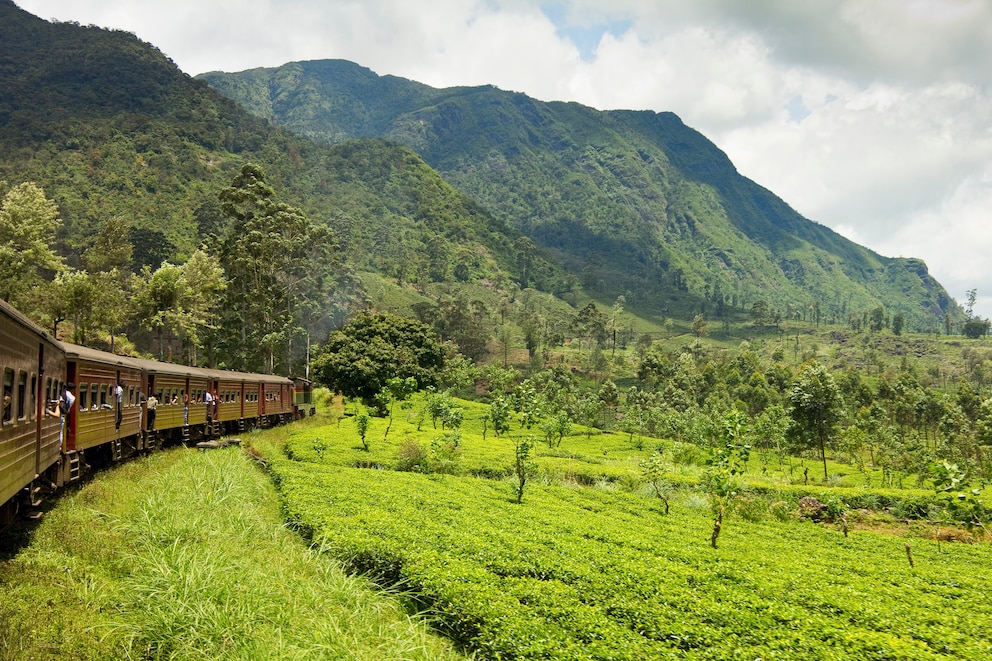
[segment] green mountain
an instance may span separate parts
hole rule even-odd
[[[130,33],[41,20],[6,0],[0,0],[0,171],[0,180],[12,185],[33,180],[58,204],[65,224],[58,238],[63,255],[76,266],[106,218],[123,215],[130,223],[135,267],[158,267],[163,259],[181,261],[213,234],[221,234],[225,222],[217,196],[249,161],[261,165],[281,200],[305,210],[313,220],[331,225],[342,256],[355,271],[380,271],[400,280],[470,282],[518,279],[518,234],[448,183],[408,146],[382,140],[357,140],[335,145],[319,144],[258,119],[207,86],[181,72],[165,55]],[[549,290],[565,288],[566,273],[539,250],[529,258],[527,269],[533,282]]]
[[[887,258],[850,241],[826,227],[804,218],[768,190],[739,174],[723,151],[671,113],[600,111],[574,103],[544,102],[490,86],[438,89],[393,76],[381,76],[347,61],[294,62],[278,68],[201,75],[200,79],[255,114],[306,137],[332,144],[359,137],[383,137],[412,147],[449,182],[468,193],[508,227],[519,230],[553,254],[584,286],[606,298],[624,294],[628,304],[684,316],[700,311],[720,315],[728,308],[747,309],[762,299],[784,316],[843,321],[881,306],[890,314],[901,313],[914,328],[930,329],[948,313],[959,319],[961,310],[919,259]]]

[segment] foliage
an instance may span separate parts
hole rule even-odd
[[[437,385],[445,360],[445,350],[432,330],[423,323],[389,314],[362,313],[341,329],[332,332],[314,360],[313,373],[319,383],[348,396],[361,398],[367,405],[372,406],[376,395],[385,388],[390,378],[414,378],[419,389]]]
[[[664,504],[664,512],[667,516],[670,512],[670,506],[668,494],[668,490],[669,486],[664,478],[666,467],[661,450],[659,449],[648,458],[640,462],[643,477],[651,486],[655,494]]]
[[[725,317],[729,309],[746,313],[758,298],[769,304],[768,319],[801,316],[817,323],[826,318],[846,323],[848,316],[886,304],[917,329],[930,329],[946,311],[959,321],[962,315],[920,260],[883,258],[804,218],[766,190],[740,176],[722,151],[671,113],[604,112],[574,104],[546,103],[488,86],[436,90],[411,81],[381,76],[347,61],[289,63],[282,67],[231,74],[213,73],[201,77],[218,91],[297,133],[332,143],[374,134],[414,148],[448,180],[480,202],[500,222],[525,234],[536,246],[561,256],[570,276],[589,291],[611,300],[622,294],[630,304],[675,308],[684,320],[702,311],[712,320]],[[516,240],[517,282],[567,294],[567,280],[549,287],[546,276],[531,264],[529,246]],[[292,99],[284,104],[273,104],[271,98]],[[349,114],[327,110],[348,106]]]
[[[824,480],[827,480],[826,448],[833,438],[834,430],[840,419],[842,407],[842,401],[839,390],[832,376],[824,366],[814,362],[805,366],[800,373],[789,394],[790,414],[793,423],[789,430],[790,437],[802,447],[812,445],[818,447],[823,464]]]
[[[5,182],[0,181],[0,298],[28,311],[37,311],[37,302],[32,294],[46,281],[45,274],[49,272],[60,272],[65,266],[53,249],[56,233],[62,223],[57,206],[53,201],[48,199],[41,188],[30,182],[11,187]]]
[[[740,494],[741,486],[739,479],[747,469],[751,447],[746,441],[746,415],[735,409],[727,413],[722,422],[719,436],[712,450],[712,455],[708,463],[708,469],[704,476],[704,485],[710,497],[713,514],[713,527],[711,537],[711,545],[715,550],[722,530],[723,518],[728,508]]]
[[[524,502],[511,503],[501,482],[460,476],[433,476],[286,460],[274,454],[270,464],[278,478],[291,520],[318,545],[358,572],[377,577],[387,585],[401,585],[432,610],[440,625],[459,643],[487,658],[546,659],[638,659],[694,656],[702,659],[787,657],[855,659],[887,656],[924,659],[981,658],[992,651],[982,632],[992,618],[984,592],[985,549],[957,544],[939,551],[931,544],[914,544],[915,569],[905,564],[902,539],[862,532],[845,539],[832,530],[785,520],[742,521],[724,533],[719,551],[710,550],[688,533],[705,524],[706,515],[685,502],[664,517],[658,500],[620,491],[528,483]],[[968,610],[965,620],[940,616]]]
[[[426,660],[462,658],[448,642],[430,632],[420,618],[411,617],[400,600],[388,598],[367,581],[346,574],[336,560],[317,552],[284,525],[279,496],[269,477],[235,447],[206,453],[177,449],[155,453],[100,474],[63,496],[30,531],[30,541],[0,564],[0,657],[5,659],[58,658],[89,660],[152,658],[253,660],[258,659],[344,658],[369,661],[400,658]],[[39,604],[44,604],[44,617],[38,617]]]
[[[515,439],[514,448],[514,473],[517,482],[515,496],[516,503],[521,504],[526,484],[530,476],[534,473],[535,467],[531,459],[531,451],[534,445],[534,441],[533,437],[524,437]]]

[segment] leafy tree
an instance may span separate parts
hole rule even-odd
[[[717,541],[722,529],[723,518],[732,500],[737,497],[741,488],[738,477],[746,471],[751,447],[746,442],[746,415],[733,408],[723,418],[719,431],[719,439],[713,448],[708,468],[704,476],[704,484],[710,495],[714,519],[711,537],[711,546],[717,549]]]
[[[894,335],[900,336],[905,322],[905,318],[902,313],[898,313],[893,315],[891,324],[892,330]]]
[[[601,347],[607,338],[607,328],[608,316],[599,310],[594,301],[591,301],[579,311],[573,323],[573,331],[580,337],[586,338],[594,342],[596,347]]]
[[[708,323],[703,314],[696,314],[692,322],[692,331],[695,337],[704,337],[708,335]]]
[[[356,415],[356,428],[359,434],[363,448],[367,453],[371,450],[367,439],[367,435],[370,419],[368,414],[364,411]]]
[[[817,446],[823,463],[824,481],[828,478],[825,454],[825,450],[835,431],[843,410],[843,401],[838,388],[832,376],[825,367],[814,361],[806,365],[800,373],[789,394],[791,424],[788,431],[789,436],[801,447]]]
[[[34,183],[26,182],[7,190],[7,182],[0,182],[0,192],[4,193],[0,203],[0,298],[8,301],[25,311],[36,311],[34,293],[52,273],[57,273],[64,268],[63,262],[53,248],[56,233],[62,223],[56,204],[45,197],[44,191]]]
[[[494,398],[489,407],[488,418],[493,424],[494,433],[499,437],[510,430],[510,419],[512,411],[512,404],[506,396],[499,395]]]
[[[274,371],[278,362],[287,373],[293,368],[294,346],[308,348],[310,331],[318,311],[333,309],[329,295],[335,285],[340,285],[338,295],[346,306],[351,285],[346,273],[338,271],[335,259],[336,245],[328,226],[314,224],[301,209],[277,201],[274,189],[266,183],[265,174],[258,165],[246,164],[230,186],[220,192],[221,210],[232,221],[219,249],[219,256],[229,281],[224,309],[228,315],[222,327],[237,329],[237,334],[220,337],[216,344],[227,354],[232,368],[257,370],[264,368]]]
[[[313,372],[317,382],[351,397],[358,397],[369,406],[374,405],[374,399],[391,378],[414,378],[418,389],[436,386],[445,362],[444,348],[431,328],[420,322],[390,314],[362,313],[343,328],[332,332],[314,360]]]
[[[176,265],[166,262],[153,273],[146,266],[141,274],[135,301],[140,316],[147,328],[157,333],[160,359],[173,354],[172,336],[179,340],[179,348],[188,364],[198,364],[198,350],[204,346],[206,332],[215,328],[216,311],[222,302],[221,295],[226,286],[223,270],[217,259],[198,249],[184,265]]]
[[[963,334],[970,339],[978,339],[988,334],[992,323],[987,319],[976,317],[971,317],[963,324]]]
[[[650,457],[640,462],[640,466],[642,471],[642,475],[652,487],[656,495],[664,503],[664,511],[667,516],[670,512],[670,507],[668,493],[670,486],[664,477],[665,473],[665,467],[661,449],[656,450]]]

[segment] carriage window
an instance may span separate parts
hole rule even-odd
[[[45,391],[46,403],[48,408],[52,408],[51,403],[56,400],[55,396],[52,389],[52,381],[51,377],[46,377],[45,384]]]
[[[86,410],[88,407],[89,393],[87,384],[84,383],[80,385],[78,390],[79,394],[79,410],[82,411]],[[57,399],[57,397],[53,397],[53,399]]]
[[[3,378],[3,402],[2,423],[6,424],[12,421],[12,406],[14,373],[12,369],[5,368]]]
[[[26,372],[21,371],[18,376],[17,391],[17,419],[21,420],[25,419],[26,415],[27,376]]]
[[[101,384],[99,392],[99,403],[100,407],[108,406],[108,401],[107,397],[108,393],[108,388],[106,384]]]
[[[90,384],[91,392],[90,405],[93,410],[99,408],[98,390],[99,390],[98,384]]]
[[[37,410],[37,394],[38,384],[37,375],[32,374],[31,378],[30,399],[31,406],[29,412],[31,419],[35,419],[35,415]]]

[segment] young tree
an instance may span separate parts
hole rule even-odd
[[[521,503],[526,483],[537,467],[530,458],[532,449],[535,443],[533,437],[519,438],[515,441],[514,466],[514,472],[517,479],[516,498],[517,504]]]
[[[670,512],[670,507],[668,495],[670,486],[664,477],[665,473],[665,467],[661,449],[660,448],[647,459],[641,461],[640,466],[642,471],[642,475],[652,487],[656,495],[664,503],[664,512],[667,516]]]
[[[826,447],[830,442],[842,415],[843,403],[839,390],[832,376],[825,367],[814,361],[808,364],[803,368],[789,393],[791,424],[788,431],[789,437],[795,441],[799,447],[817,447],[823,464],[824,480],[828,478],[825,454]]]
[[[722,529],[723,518],[730,503],[738,494],[741,488],[737,478],[746,471],[751,446],[746,443],[746,415],[733,408],[725,415],[719,430],[719,438],[713,449],[708,468],[704,476],[704,483],[710,495],[714,519],[710,545],[715,549]]]

